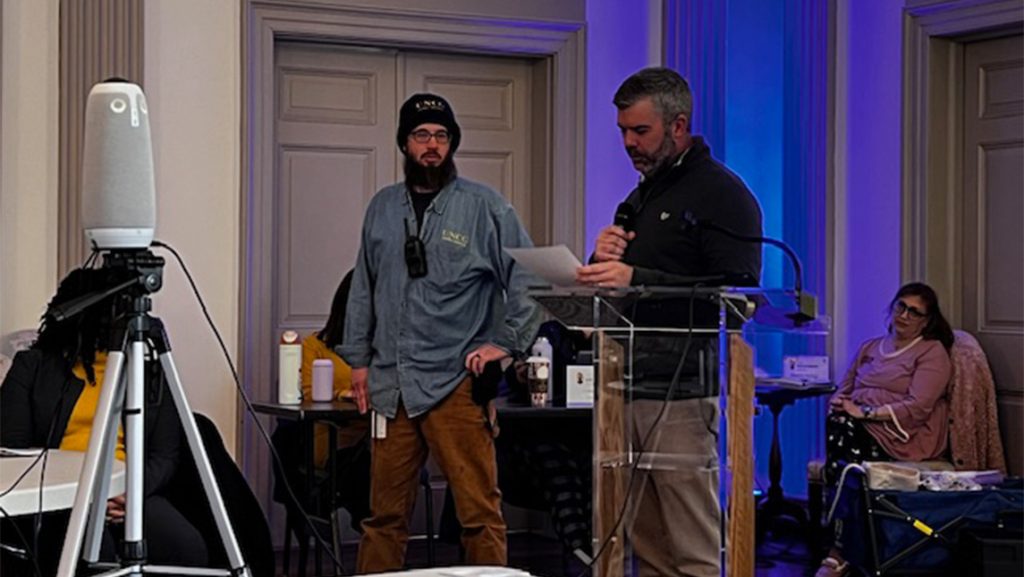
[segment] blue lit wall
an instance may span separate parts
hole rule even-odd
[[[763,212],[764,231],[767,236],[781,238],[783,220],[782,173],[783,125],[783,72],[782,11],[778,2],[759,0],[728,0],[726,40],[725,148],[716,152],[743,179],[758,198]],[[783,261],[779,251],[770,247],[764,250],[762,285],[769,287],[782,286]]]
[[[719,156],[748,183],[762,207],[764,234],[774,238],[784,238],[783,158],[784,150],[784,106],[783,17],[782,2],[757,0],[728,0],[726,18],[725,147]],[[787,494],[802,493],[800,477],[803,468],[796,465],[807,460],[811,447],[799,441],[808,437],[806,431],[811,425],[799,406],[790,406],[782,413],[781,428],[784,467],[782,482]],[[766,490],[768,486],[768,459],[772,434],[771,416],[766,410],[754,423],[756,481],[759,488]],[[780,373],[783,344],[779,336],[762,336],[749,339],[755,348],[757,366],[771,374]],[[762,287],[783,287],[786,263],[781,253],[773,247],[766,247],[763,252]]]

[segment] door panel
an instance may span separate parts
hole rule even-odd
[[[1002,430],[1010,471],[1019,475],[1024,469],[1024,434],[1019,425],[1024,416],[1024,285],[1024,229],[1021,225],[1024,212],[1024,56],[1022,35],[965,44],[964,57],[964,144],[963,148],[964,208],[961,223],[963,237],[962,306],[964,328],[976,335],[988,355],[996,384]]]
[[[326,320],[333,294],[344,273],[354,266],[365,207],[378,189],[395,181],[395,119],[396,52],[303,43],[279,43],[277,51],[277,168],[279,185],[276,200],[275,228],[277,255],[275,260],[276,282],[274,331],[293,329],[305,335],[321,328]]]
[[[371,149],[288,146],[281,150],[281,205],[279,215],[280,252],[281,258],[279,268],[280,326],[308,330],[322,327],[337,284],[346,271],[353,266],[357,255],[362,215],[375,187],[374,173],[377,162],[375,151]],[[351,194],[339,194],[334,186],[324,187],[324,183],[342,183]]]

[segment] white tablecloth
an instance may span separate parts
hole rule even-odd
[[[14,516],[34,513],[40,509],[40,478],[43,468],[41,459],[37,461],[35,456],[15,457],[0,457],[0,494],[4,494],[0,499],[0,505],[8,515]],[[76,451],[51,450],[46,458],[44,486],[42,493],[42,510],[46,511],[72,508],[85,453]],[[115,459],[113,468],[108,498],[123,493],[125,484],[124,463]],[[29,466],[31,469],[12,491],[6,492]]]

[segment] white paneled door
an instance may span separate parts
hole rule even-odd
[[[384,50],[356,50],[318,44],[284,43],[278,45],[276,80],[276,143],[275,246],[274,335],[291,328],[304,334],[321,328],[326,320],[333,294],[344,273],[354,265],[365,206],[379,188],[394,181],[396,113],[396,52]]]
[[[964,137],[963,150],[964,202],[962,216],[962,320],[965,329],[975,334],[987,353],[996,383],[1001,425],[1010,472],[1018,475],[1024,472],[1024,435],[1020,424],[1024,416],[1024,252],[1024,73],[1024,42],[1020,35],[965,44],[964,57]]]

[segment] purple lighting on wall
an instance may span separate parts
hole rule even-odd
[[[636,71],[648,65],[646,24],[647,20],[647,4],[642,2],[610,2],[599,0],[588,0],[587,5],[587,27],[588,47],[587,51],[586,232],[585,259],[589,256],[598,233],[604,226],[611,224],[615,208],[636,184],[638,176],[625,153],[616,123],[616,110],[612,102],[613,95],[623,80]]]
[[[837,352],[837,370],[843,371],[861,342],[884,331],[883,311],[900,283],[901,213],[901,59],[897,57],[901,52],[902,3],[885,0],[867,0],[848,3],[848,19],[846,55],[847,80],[845,94],[847,111],[845,115],[846,141],[836,143],[846,158],[845,205],[839,207],[836,218],[844,218],[848,238],[839,240],[838,246],[845,261],[845,290],[847,302],[844,326],[836,326],[835,331],[845,331],[847,350]]]

